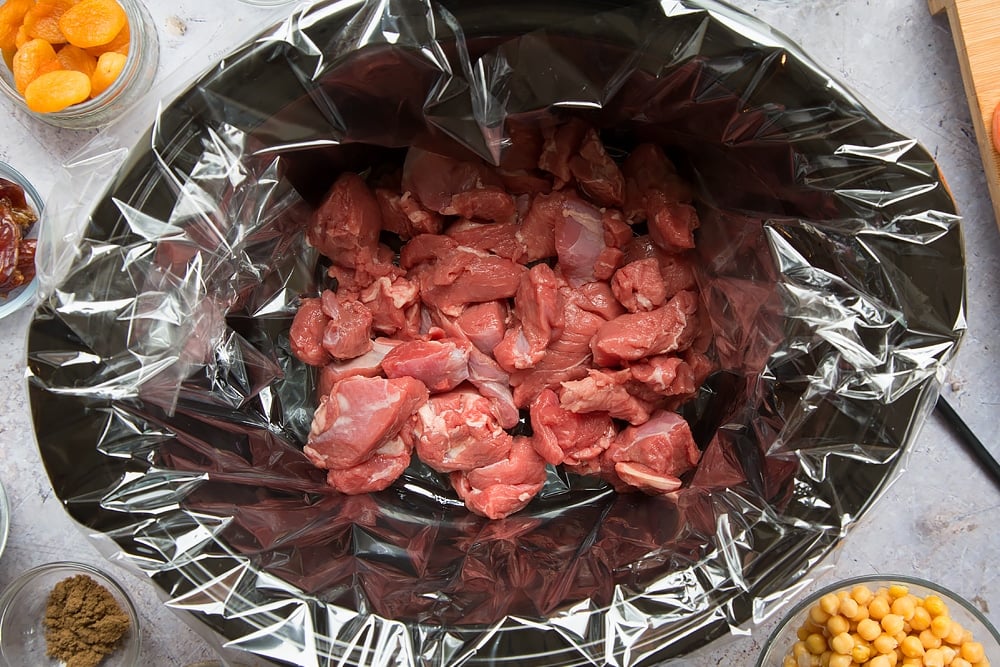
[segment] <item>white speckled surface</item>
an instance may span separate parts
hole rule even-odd
[[[953,368],[946,394],[983,441],[1000,453],[1000,421],[996,418],[1000,395],[1000,299],[1000,234],[993,219],[947,20],[929,16],[923,0],[739,0],[733,3],[761,17],[799,43],[818,62],[859,94],[887,124],[924,144],[938,160],[965,218],[969,281],[969,332]],[[871,572],[916,574],[942,583],[974,601],[996,623],[1000,623],[1000,581],[995,563],[1000,547],[1000,533],[991,522],[1000,507],[1000,492],[939,419],[931,416],[912,450],[904,473],[817,573],[822,576],[810,588],[838,579]],[[107,569],[132,591],[142,616],[144,663],[152,665],[181,665],[217,657],[214,648],[161,604],[152,587],[105,560],[70,520],[54,497],[36,451],[26,404],[24,376],[24,337],[30,313],[23,311],[0,322],[0,479],[8,492],[12,515],[9,541],[0,561],[0,589],[30,567],[54,560],[83,560]],[[179,68],[194,74],[244,40],[281,10],[256,8],[233,0],[147,0],[162,43],[159,80]],[[0,100],[0,158],[14,165],[32,180],[43,196],[55,185],[57,166],[90,138],[90,134],[53,129],[13,110],[8,100]],[[773,618],[744,635],[714,644],[700,655],[682,661],[692,667],[751,665],[773,624]],[[256,663],[241,655],[240,662]]]

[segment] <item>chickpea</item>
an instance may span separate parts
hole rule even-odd
[[[981,643],[971,641],[962,644],[960,648],[961,657],[971,663],[981,662],[985,656],[984,649]]]

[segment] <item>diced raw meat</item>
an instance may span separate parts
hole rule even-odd
[[[333,359],[343,360],[357,358],[372,349],[371,339],[373,318],[371,311],[358,301],[341,299],[336,293],[326,289],[321,296],[321,304],[323,312],[328,318],[323,334],[323,347]]]
[[[458,160],[414,147],[408,149],[403,169],[402,183],[403,191],[412,193],[424,207],[443,214],[451,207],[453,197],[457,194],[489,186],[502,187],[502,182],[493,169],[481,162]]]
[[[656,245],[665,250],[673,252],[695,248],[693,233],[700,225],[699,217],[694,207],[688,204],[667,201],[660,192],[656,191],[647,196],[648,225],[651,238]]]
[[[379,278],[386,277],[392,280],[403,275],[405,271],[392,263],[394,254],[387,246],[379,245],[373,255],[365,249],[358,250],[355,256],[355,266],[351,268],[342,267],[335,264],[330,266],[327,273],[329,277],[334,278],[337,282],[336,293],[344,299],[357,299],[363,291]]]
[[[408,192],[402,194],[383,188],[377,188],[375,192],[382,216],[382,230],[397,234],[403,239],[409,239],[420,234],[440,234],[443,228],[443,218],[437,213],[425,208]]]
[[[317,394],[318,398],[328,395],[332,390],[335,383],[348,377],[358,376],[365,377],[376,377],[382,373],[381,361],[389,351],[401,343],[401,341],[379,337],[372,340],[372,349],[362,356],[346,361],[327,363],[320,371],[317,383]]]
[[[322,366],[330,360],[330,356],[323,346],[323,337],[328,319],[323,312],[319,298],[304,298],[301,303],[291,325],[289,333],[289,341],[292,354],[304,363],[315,366]]]
[[[510,382],[514,389],[513,395],[515,404],[519,407],[526,408],[545,388],[556,388],[564,381],[579,379],[586,376],[591,358],[590,341],[606,320],[599,316],[581,309],[571,302],[566,302],[564,309],[564,322],[562,335],[551,343],[546,352],[545,356],[534,368],[517,371],[511,374]]]
[[[541,154],[544,140],[540,129],[536,123],[508,118],[506,124],[507,136],[500,158],[500,166],[505,169],[512,170],[528,170],[536,168]]]
[[[516,437],[513,442],[508,455],[498,462],[466,472],[455,472],[450,476],[451,483],[470,511],[492,519],[504,518],[524,508],[543,487],[546,477],[544,462],[532,447],[527,437]]]
[[[511,391],[510,376],[489,356],[472,346],[469,351],[469,382],[474,385],[481,395],[491,401],[500,424],[504,428],[513,428],[519,422],[520,416]]]
[[[501,187],[491,186],[475,189],[457,193],[452,197],[451,202],[442,212],[448,215],[458,215],[465,218],[492,221],[499,223],[510,223],[516,221],[516,209],[513,197]]]
[[[604,238],[606,246],[623,249],[632,241],[634,237],[632,228],[626,223],[621,212],[616,209],[605,209],[602,214],[602,223],[604,230]]]
[[[549,463],[556,465],[564,463],[571,465],[580,465],[587,461],[598,458],[610,445],[616,433],[611,416],[606,412],[592,412],[579,415],[562,407],[558,395],[550,389],[546,389],[531,403],[530,418],[533,434],[532,443],[538,453]]]
[[[664,306],[648,312],[626,314],[603,324],[593,338],[590,346],[596,363],[600,366],[609,367],[651,356],[686,349],[697,332],[695,315],[698,308],[698,298],[693,292],[681,291]]]
[[[393,278],[380,277],[359,294],[359,300],[371,311],[373,318],[372,330],[387,335],[411,340],[419,335],[419,288],[414,282],[402,277]]]
[[[614,470],[623,481],[647,493],[659,494],[672,492],[681,486],[680,476],[694,468],[700,457],[700,451],[695,443],[687,422],[676,413],[661,411],[656,413],[644,425],[627,427],[619,434],[604,455],[614,463]]]
[[[669,253],[658,251],[656,255],[666,292],[667,298],[671,298],[679,292],[683,290],[695,289],[697,284],[695,278],[694,265],[695,261],[690,253]]]
[[[438,393],[452,390],[469,377],[468,369],[469,349],[467,342],[454,339],[424,341],[418,340],[405,342],[397,346],[386,355],[381,364],[387,378],[412,377],[423,382],[431,393]]]
[[[573,197],[566,197],[563,202],[561,217],[556,219],[555,242],[560,270],[571,286],[578,286],[595,280],[594,267],[605,248],[604,235],[601,212],[581,199]]]
[[[692,383],[696,389],[702,385],[705,381],[717,368],[717,364],[704,354],[696,351],[692,349],[688,349],[682,353],[684,359],[691,369],[693,374]]]
[[[606,320],[611,320],[625,313],[625,309],[615,297],[609,284],[601,281],[595,281],[573,289],[565,287],[560,290],[561,295],[572,302],[585,311],[595,314]]]
[[[571,118],[558,126],[543,128],[542,133],[544,140],[542,152],[539,158],[538,167],[543,170],[553,174],[557,178],[556,189],[560,188],[571,180],[573,175],[570,166],[570,159],[578,152],[585,135],[590,128],[584,121],[576,118]]]
[[[560,404],[564,409],[577,413],[607,412],[613,418],[625,420],[632,424],[641,424],[647,421],[650,415],[650,406],[628,392],[626,387],[629,377],[627,372],[612,374],[590,368],[587,377],[578,380],[561,382]]]
[[[564,319],[562,298],[559,293],[560,282],[550,267],[544,264],[537,264],[524,274],[514,299],[514,312],[519,324],[508,329],[501,343],[494,348],[493,353],[499,365],[508,371],[533,367],[542,359],[549,344],[560,335]]]
[[[551,180],[538,171],[522,169],[513,170],[500,168],[498,173],[504,184],[504,188],[509,192],[516,195],[530,195],[551,192],[552,188]]]
[[[338,177],[325,199],[313,216],[307,231],[308,240],[320,253],[329,258],[338,266],[352,268],[376,255],[381,224],[381,212],[375,196],[365,183],[357,174],[346,172]]]
[[[618,268],[624,263],[624,254],[620,249],[611,247],[605,247],[594,262],[593,273],[594,277],[600,281],[606,281],[610,279]]]
[[[522,220],[520,229],[515,234],[524,249],[522,261],[531,262],[550,257],[556,256],[555,233],[556,225],[562,219],[564,206],[566,199],[562,193],[553,193],[549,195],[542,194],[535,196],[527,213]]]
[[[520,281],[520,275],[526,271],[525,267],[501,257],[461,246],[414,269],[410,275],[419,283],[422,302],[438,309],[448,316],[457,317],[467,304],[484,302],[513,297]]]
[[[593,128],[588,128],[583,137],[579,152],[570,158],[569,166],[578,186],[593,202],[603,207],[621,207],[625,200],[625,184],[623,175],[617,164],[607,153],[599,136]]]
[[[410,464],[412,448],[405,444],[401,437],[396,437],[391,439],[377,449],[371,457],[355,466],[347,468],[333,468],[328,471],[326,480],[329,485],[346,495],[356,495],[384,490],[400,477]]]
[[[402,247],[400,254],[400,266],[404,269],[409,270],[421,264],[432,262],[439,257],[449,254],[458,248],[460,244],[448,236],[437,234],[423,234],[415,237]]]
[[[474,391],[462,389],[432,396],[415,414],[404,432],[404,438],[410,438],[421,461],[439,472],[467,471],[503,460],[510,452],[512,437],[503,430],[489,400]]]
[[[485,354],[492,354],[494,349],[503,338],[509,315],[506,301],[495,300],[476,304],[468,305],[454,321],[454,323],[461,335],[468,339],[475,347]]]
[[[304,453],[315,466],[326,469],[354,467],[372,457],[380,447],[398,435],[402,426],[418,408],[427,401],[428,391],[422,383],[412,378],[383,379],[379,378],[350,377],[334,384],[329,395],[322,397],[314,416]]]
[[[663,305],[667,297],[666,287],[660,273],[660,266],[656,259],[644,259],[627,264],[616,272],[611,281],[611,288],[616,298],[630,312],[648,311]]]
[[[520,226],[516,222],[500,223],[485,223],[468,220],[461,220],[451,225],[445,233],[461,245],[485,252],[489,252],[519,263],[524,253],[524,248],[516,236]]]
[[[696,390],[697,386],[694,381],[695,377],[693,368],[680,357],[664,355],[646,358],[641,362],[630,367],[629,372],[634,380],[643,384],[658,396],[672,396],[693,394]]]
[[[676,169],[659,147],[653,144],[645,143],[638,146],[631,152],[622,165],[622,170],[626,185],[626,192],[624,212],[627,220],[631,223],[647,220],[647,194],[658,190],[668,201],[681,202],[690,202],[693,196],[689,186],[677,173]]]

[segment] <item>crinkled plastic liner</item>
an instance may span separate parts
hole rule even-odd
[[[450,9],[402,0],[302,5],[287,20],[212,70],[161,112],[145,138],[130,153],[103,138],[70,166],[66,188],[98,200],[56,210],[45,229],[42,293],[29,338],[31,403],[42,456],[60,500],[97,538],[114,541],[119,559],[148,574],[176,609],[186,610],[237,647],[288,664],[465,665],[636,665],[682,656],[762,619],[797,588],[899,471],[904,452],[936,399],[944,369],[964,331],[964,264],[959,218],[930,156],[920,146],[888,129],[780,35],[723,4],[702,0],[625,3],[567,0],[446,3]],[[599,482],[552,470],[544,491],[524,512],[494,523],[469,514],[440,477],[416,463],[390,490],[351,498],[331,492],[300,451],[314,405],[313,376],[288,353],[287,330],[299,296],[319,289],[315,254],[303,240],[302,221],[338,173],[399,159],[410,144],[496,161],[503,151],[507,118],[552,122],[572,114],[594,123],[618,155],[642,141],[658,142],[699,190],[701,281],[722,368],[684,410],[705,453],[697,470],[675,496],[618,495]]]

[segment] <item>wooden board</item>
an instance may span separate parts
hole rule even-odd
[[[946,10],[954,39],[973,121],[997,221],[1000,226],[1000,154],[993,148],[991,130],[993,113],[1000,101],[1000,0],[928,0],[930,10],[934,15]]]

